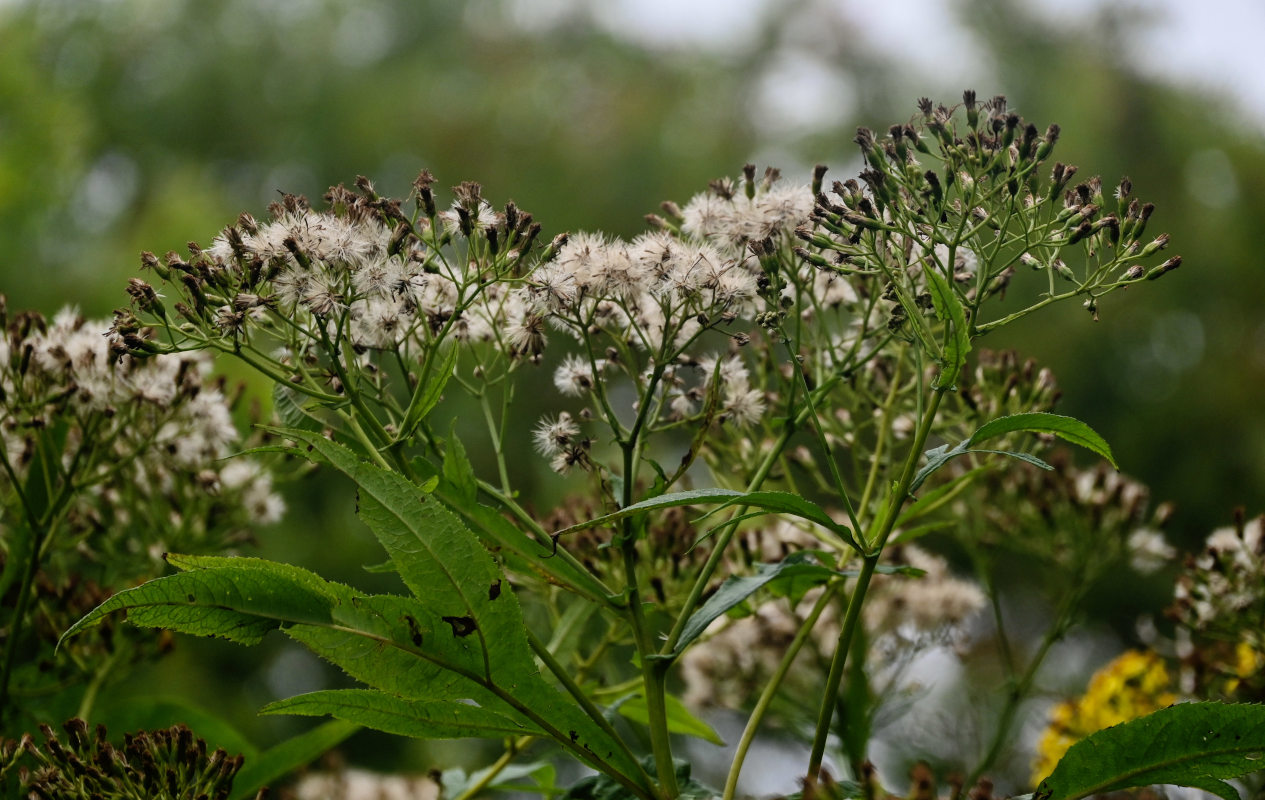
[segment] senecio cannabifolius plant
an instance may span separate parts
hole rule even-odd
[[[673,755],[672,734],[716,735],[688,709],[717,700],[730,652],[729,672],[751,679],[754,703],[722,793],[733,798],[746,751],[763,723],[776,718],[804,730],[813,747],[802,771],[814,792],[875,792],[875,787],[831,782],[821,768],[832,743],[855,779],[874,776],[865,766],[873,711],[904,654],[990,603],[992,589],[954,576],[944,561],[910,543],[928,530],[954,532],[960,504],[1007,464],[1052,469],[1039,454],[1058,436],[1111,461],[1110,447],[1082,422],[1049,413],[1058,393],[1047,371],[975,348],[980,337],[1055,302],[1078,299],[1095,319],[1107,295],[1175,270],[1181,257],[1161,259],[1169,238],[1147,230],[1153,207],[1134,198],[1127,178],[1106,193],[1099,178],[1076,181],[1077,167],[1050,161],[1060,130],[1027,124],[999,97],[980,103],[970,91],[954,109],[921,100],[912,122],[856,135],[866,166],[857,178],[827,185],[823,166],[803,185],[748,165],[739,178],[718,180],[683,206],[668,201],[632,242],[590,232],[541,238],[542,225],[511,202],[497,210],[476,183],[461,183],[442,209],[429,171],[419,176],[407,203],[379,196],[368,180],[330,190],[324,211],[287,195],[264,222],[246,214],[189,255],[143,256],[146,278],[131,281],[132,308],[116,312],[112,338],[134,360],[198,350],[241,360],[273,380],[279,436],[290,452],[346,474],[358,486],[358,514],[384,545],[408,595],[370,595],[288,565],[253,559],[169,555],[177,573],[115,595],[69,630],[70,637],[125,608],[131,622],[251,644],[278,628],[365,685],[278,700],[266,712],[333,716],[405,736],[502,738],[506,754],[462,798],[479,791],[532,743],[549,741],[599,774],[571,788],[572,797],[669,798],[711,795]],[[524,373],[552,368],[558,408],[534,423],[533,447],[577,495],[542,517],[513,484]],[[986,754],[963,766],[975,780],[993,765],[1040,660],[1022,668],[1007,657],[1012,687]],[[440,419],[458,396],[461,415],[482,417],[485,433],[463,439]],[[1042,796],[1078,797],[1082,785],[1058,771],[1041,785]],[[775,649],[738,634],[750,619],[778,626]],[[488,447],[495,472],[478,474],[466,452]],[[811,706],[807,719],[778,708],[787,692]],[[1065,630],[1075,608],[1066,609],[1040,654]],[[1123,530],[1105,546],[1128,555]],[[680,675],[690,706],[675,696]]]

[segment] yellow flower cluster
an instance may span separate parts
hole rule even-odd
[[[1121,655],[1095,673],[1085,694],[1081,697],[1060,703],[1053,709],[1051,721],[1039,742],[1033,768],[1033,785],[1037,784],[1051,773],[1061,758],[1073,744],[1095,732],[1148,714],[1173,704],[1178,697],[1169,690],[1171,679],[1167,668],[1160,656],[1152,651],[1132,650]]]

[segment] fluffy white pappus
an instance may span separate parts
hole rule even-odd
[[[548,458],[553,458],[574,444],[580,432],[579,427],[569,413],[564,411],[552,419],[545,417],[540,420],[533,433],[533,439],[537,452]]]
[[[355,346],[373,349],[392,349],[403,343],[413,332],[415,321],[413,310],[397,297],[360,300],[352,303],[350,311],[350,338]]]
[[[682,231],[692,237],[699,239],[710,239],[722,236],[726,233],[732,213],[732,202],[711,192],[704,192],[695,195],[682,210]]]
[[[592,367],[587,359],[579,355],[569,354],[554,372],[554,383],[559,392],[566,396],[579,397],[585,396],[596,384],[597,378]],[[604,367],[604,360],[598,358],[595,363],[599,372]]]

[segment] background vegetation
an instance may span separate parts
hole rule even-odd
[[[0,3],[0,286],[11,307],[52,312],[67,301],[98,317],[124,303],[123,284],[137,271],[139,250],[179,250],[191,239],[205,242],[243,209],[260,215],[279,189],[319,197],[327,186],[368,174],[385,194],[404,194],[420,167],[430,167],[444,186],[478,179],[495,203],[512,198],[545,225],[544,236],[579,227],[632,236],[662,199],[686,200],[714,177],[736,174],[743,162],[773,163],[800,180],[820,160],[840,179],[857,171],[853,128],[911,116],[920,94],[951,103],[969,80],[983,97],[1002,92],[1029,120],[1063,125],[1061,156],[1112,185],[1124,172],[1159,209],[1155,225],[1171,232],[1184,269],[1154,287],[1145,305],[1118,294],[1103,306],[1099,323],[1076,307],[1038,316],[991,345],[1017,348],[1054,369],[1067,396],[1062,410],[1087,421],[1111,440],[1122,467],[1179,507],[1169,535],[1191,547],[1241,505],[1259,513],[1265,481],[1265,416],[1258,411],[1265,382],[1265,271],[1260,268],[1258,191],[1265,177],[1261,132],[1215,100],[1145,78],[1125,60],[1125,44],[1144,20],[1136,10],[1108,12],[1059,27],[1033,14],[1025,3],[968,1],[945,6],[973,44],[957,51],[934,20],[912,20],[899,44],[869,38],[822,2],[748,3],[750,17],[715,30],[640,29],[597,3],[473,0],[467,3],[188,0]],[[253,716],[263,702],[328,681],[318,664],[286,647],[250,651],[181,639],[174,654],[137,688],[195,697],[265,739],[298,722]],[[354,519],[346,486],[309,479],[287,486],[291,512],[281,526],[258,532],[263,555],[312,567],[335,579],[381,557]],[[350,747],[390,768],[396,752],[362,735]],[[416,770],[463,757],[432,746],[406,763]],[[953,53],[941,69],[927,63],[927,51]]]

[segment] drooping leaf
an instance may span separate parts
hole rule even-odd
[[[941,371],[935,382],[935,387],[951,389],[955,386],[958,377],[971,347],[969,331],[963,306],[955,291],[946,278],[933,266],[924,270],[928,280],[928,287],[937,317],[949,327],[947,340],[944,345]]]
[[[1013,432],[1031,432],[1052,434],[1101,456],[1118,469],[1109,444],[1087,424],[1072,417],[1043,412],[1029,412],[1000,417],[984,424],[967,441],[967,447],[973,447],[989,439]]]
[[[484,708],[454,700],[413,700],[370,689],[337,689],[311,692],[269,704],[260,711],[264,714],[290,714],[310,716],[330,716],[358,725],[394,734],[425,739],[477,738],[498,738],[542,733],[538,729]]]
[[[1049,777],[1042,782],[1033,796],[1034,800],[1070,800],[1154,784],[1166,784],[1198,788],[1229,800],[1239,800],[1238,792],[1225,781],[1265,769],[1265,706],[1254,704],[1182,703],[1098,732],[1072,746]]]
[[[257,795],[259,790],[298,769],[314,761],[360,729],[359,725],[341,720],[332,720],[303,733],[286,740],[253,757],[248,757],[234,779],[231,800],[249,800]]]
[[[665,699],[667,727],[670,733],[692,736],[721,747],[726,744],[713,727],[693,714],[679,699],[672,695],[666,695]],[[618,712],[627,719],[645,725],[649,725],[649,710],[643,694],[636,694],[618,705]]]

